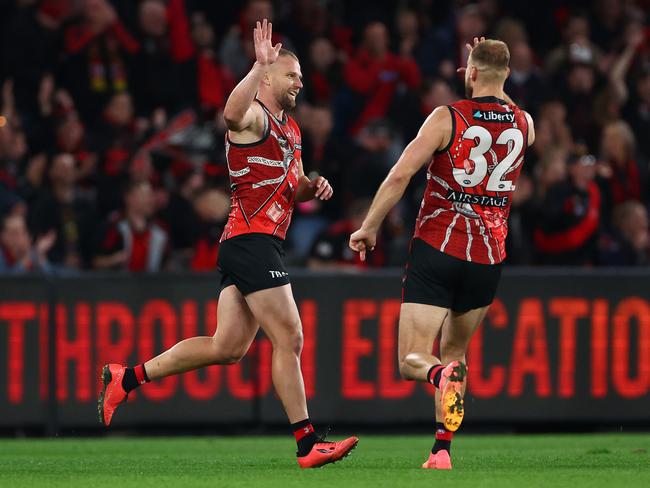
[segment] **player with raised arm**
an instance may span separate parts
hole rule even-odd
[[[426,188],[416,225],[403,281],[403,296],[400,314],[398,356],[401,375],[406,379],[432,383],[436,388],[436,441],[423,468],[451,469],[450,447],[453,434],[459,427],[464,415],[463,397],[466,386],[466,353],[471,336],[483,319],[495,295],[505,254],[508,215],[515,184],[522,167],[525,149],[535,141],[532,117],[508,100],[502,88],[509,73],[509,50],[502,41],[475,38],[473,46],[467,45],[469,53],[465,77],[466,100],[436,108],[423,124],[417,136],[409,144],[380,187],[361,228],[350,236],[350,247],[361,254],[361,258],[375,246],[378,229],[388,212],[401,198],[411,178],[424,164],[428,163]],[[441,334],[440,359],[432,355],[433,342]]]
[[[302,326],[283,259],[282,243],[289,225],[295,201],[331,198],[333,191],[327,180],[321,176],[311,180],[304,175],[301,158],[301,137],[299,127],[286,111],[295,107],[296,98],[303,85],[299,61],[293,53],[282,49],[280,44],[272,45],[272,24],[265,19],[253,29],[256,61],[251,70],[232,92],[224,108],[224,117],[227,126],[226,151],[232,190],[231,211],[221,239],[218,262],[222,277],[218,311],[218,326],[214,337],[194,337],[183,341],[149,361],[131,368],[116,364],[105,365],[102,374],[103,387],[98,402],[100,421],[109,426],[116,407],[127,399],[128,393],[145,382],[211,365],[236,363],[245,355],[261,326],[273,345],[272,372],[273,383],[291,424],[297,443],[297,461],[302,468],[317,467],[343,459],[358,443],[355,436],[338,442],[330,442],[316,436],[308,415],[300,358],[303,343]]]

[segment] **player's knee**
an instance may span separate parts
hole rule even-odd
[[[238,363],[245,355],[248,349],[241,347],[237,347],[229,348],[229,350],[226,350],[221,346],[213,342],[213,350],[214,364],[224,365],[228,365]]]
[[[238,363],[243,358],[245,354],[237,352],[230,352],[220,355],[217,359],[216,364],[225,365],[229,365]]]
[[[303,334],[299,322],[298,325],[294,327],[288,332],[285,333],[273,343],[274,348],[279,348],[283,350],[289,351],[298,356],[301,354],[304,341]]]
[[[409,354],[397,358],[399,359],[398,364],[401,377],[406,380],[412,380],[414,379],[412,375],[412,369],[409,364]]]

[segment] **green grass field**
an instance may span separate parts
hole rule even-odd
[[[452,450],[454,469],[451,473],[419,469],[430,447],[431,438],[424,436],[362,436],[358,448],[345,461],[317,470],[300,470],[293,458],[294,443],[291,437],[204,437],[144,438],[134,437],[0,440],[0,487],[60,486],[64,487],[182,487],[189,486],[222,487],[281,487],[330,486],[337,488],[362,486],[411,487],[419,486],[498,487],[568,486],[572,488],[604,486],[608,488],[650,486],[650,434],[611,434],[607,435],[458,435]]]

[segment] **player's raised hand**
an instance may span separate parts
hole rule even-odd
[[[366,252],[374,250],[376,243],[376,232],[370,232],[362,227],[362,228],[353,233],[350,237],[349,246],[354,252],[359,252],[361,261],[365,261],[366,256]]]
[[[485,41],[485,37],[481,36],[483,37],[474,37],[473,41],[473,45],[468,43],[466,43],[466,47],[468,51],[468,59],[471,54],[474,48],[481,42]],[[463,73],[466,71],[466,67],[461,67],[457,69],[458,74],[459,73]]]
[[[277,60],[282,45],[280,42],[274,46],[272,44],[272,23],[264,19],[261,23],[258,21],[254,30],[254,44],[256,57],[256,61],[261,65],[266,66],[272,64]]]

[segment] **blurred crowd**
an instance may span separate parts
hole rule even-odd
[[[220,2],[199,0],[0,0],[0,273],[39,272],[69,274],[89,269],[139,271],[215,269],[220,234],[229,211],[229,183],[224,151],[223,107],[230,92],[254,62],[252,31],[255,21],[266,17],[274,22],[274,40],[300,56],[305,85],[294,114],[302,130],[305,172],[327,176],[336,191],[332,201],[298,203],[286,245],[289,264],[319,269],[403,266],[425,182],[424,172],[413,181],[404,199],[388,216],[375,251],[364,264],[346,247],[349,234],[361,223],[376,189],[428,114],[437,106],[452,103],[464,96],[463,80],[455,71],[466,63],[465,43],[483,35],[505,41],[511,50],[511,73],[505,88],[509,96],[535,118],[536,143],[528,150],[524,168],[513,196],[507,262],[512,265],[626,266],[650,264],[649,206],[650,202],[650,1],[606,0],[559,2],[409,0],[384,2],[373,0],[257,0]]]

